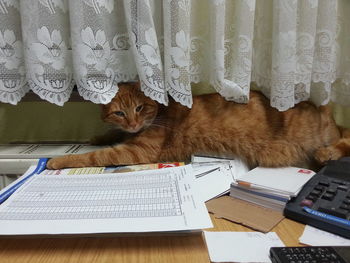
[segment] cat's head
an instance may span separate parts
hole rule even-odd
[[[147,97],[143,93],[140,89],[140,83],[125,83],[118,85],[119,89],[117,94],[110,103],[102,106],[102,120],[106,122],[114,125],[118,128],[124,131],[131,133],[136,133],[150,126],[155,118],[157,114],[158,110],[158,103]]]

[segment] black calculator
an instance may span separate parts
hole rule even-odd
[[[307,182],[297,196],[291,199],[286,205],[284,210],[284,214],[286,217],[318,228],[350,239],[350,158],[347,157],[337,161],[331,161]]]
[[[341,247],[343,246],[336,247],[328,246],[318,246],[314,247],[270,247],[270,256],[272,263],[350,263],[350,246]]]

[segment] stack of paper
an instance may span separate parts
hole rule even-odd
[[[243,175],[231,184],[230,195],[237,198],[244,200],[269,208],[282,211],[284,208],[286,203],[291,197],[296,196],[303,186],[316,172],[306,169],[294,167],[278,168],[266,168],[258,167]]]
[[[247,167],[242,161],[238,160],[219,158],[196,156],[192,156],[192,165],[195,177],[196,184],[198,188],[199,193],[204,201],[207,201],[225,194],[229,193],[230,189],[230,185],[235,181],[235,179],[242,175],[248,171]]]
[[[25,182],[0,206],[0,235],[31,235],[54,234],[80,234],[142,232],[175,231],[193,230],[213,227],[203,201],[198,194],[192,167],[190,165],[171,168],[124,173],[68,175],[64,174],[57,175],[41,173],[34,165],[17,181],[0,191],[0,198],[23,181]]]

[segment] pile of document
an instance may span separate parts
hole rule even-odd
[[[191,160],[191,164],[195,178],[196,185],[197,185],[199,194],[205,202],[209,200],[220,196],[226,194],[230,192],[230,185],[238,178],[247,172],[248,168],[245,163],[238,159],[231,159],[211,157],[197,156],[192,156]]]
[[[278,168],[266,168],[258,167],[253,169],[236,179],[231,185],[230,196],[237,198],[269,208],[280,211],[283,211],[285,205],[291,197],[296,196],[303,186],[316,172],[306,169],[294,167]]]
[[[241,161],[200,157],[194,157],[193,164],[187,165],[181,163],[140,165],[119,167],[91,167],[71,169],[51,170],[45,170],[47,159],[40,159],[38,165],[33,165],[17,180],[0,191],[0,235],[92,234],[111,233],[164,232],[193,231],[213,227],[204,202],[221,195],[229,192],[231,183],[235,181],[235,175],[244,173],[248,170]]]
[[[46,174],[44,160],[40,160],[39,165],[30,167],[26,173],[18,180],[11,184],[0,192],[0,197],[9,198],[0,205],[0,235],[32,235],[63,234],[92,234],[115,233],[194,231],[193,230],[213,227],[204,202],[198,192],[191,165],[180,166],[171,168],[121,173],[72,174],[63,172]]]

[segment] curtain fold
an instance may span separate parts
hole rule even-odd
[[[140,80],[142,92],[166,106],[170,96],[187,107],[192,107],[191,83],[206,82],[225,98],[241,103],[248,102],[251,82],[255,82],[264,94],[270,98],[271,105],[281,111],[292,107],[301,101],[310,100],[320,106],[331,101],[350,107],[350,15],[350,1],[344,0],[171,0],[0,0],[0,102],[17,104],[30,89],[45,100],[61,106],[68,100],[75,84],[82,97],[95,103],[108,103],[118,91],[117,83]]]
[[[24,51],[21,24],[21,16],[19,10],[19,1],[0,1],[0,102],[15,104],[30,90],[30,88],[26,80],[26,75],[24,63]]]
[[[69,38],[69,33],[70,29],[69,24],[68,7],[58,2],[42,1],[21,1],[20,6],[21,23],[24,48],[24,58],[27,82],[31,90],[45,100],[60,105],[67,101],[73,88],[72,53]]]
[[[164,71],[165,86],[165,90],[178,102],[189,107],[192,106],[191,81],[191,54],[190,50],[191,42],[191,20],[192,8],[191,1],[184,1],[179,3],[175,0],[163,1],[164,23],[164,68],[169,70]]]
[[[152,8],[149,0],[142,1],[134,0],[129,1],[124,1],[125,5],[126,20],[128,25],[129,38],[130,40],[141,84],[141,89],[146,95],[155,100],[166,105],[167,105],[168,101],[167,93],[164,87],[164,77],[162,59],[160,53],[157,34],[158,35],[162,34],[159,32],[157,33],[152,14]]]

